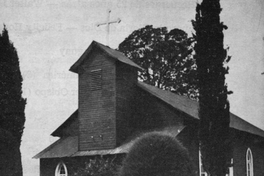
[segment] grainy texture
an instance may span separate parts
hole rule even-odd
[[[264,146],[263,139],[255,135],[252,135],[245,132],[233,131],[232,132],[234,136],[234,148],[232,157],[233,157],[234,172],[234,176],[246,176],[246,170],[247,172],[246,165],[246,153],[249,148],[252,152],[253,158],[253,166],[254,176],[260,176],[264,175],[264,169],[263,171],[264,161],[264,154],[263,150]]]
[[[58,158],[40,159],[40,176],[54,176],[56,168],[59,163],[64,163],[67,168],[68,176],[74,176],[79,175],[76,173],[84,173],[86,172],[81,172],[86,166],[90,161],[90,160],[95,158],[96,157],[101,157],[99,156],[85,156],[81,157],[74,157],[68,158],[70,157]],[[119,155],[114,156],[108,155],[103,157],[106,158],[108,158],[114,161],[115,163],[120,164],[122,160],[124,157],[125,156],[121,154]]]
[[[152,86],[137,82],[137,71],[133,66],[123,63],[112,58],[98,48],[94,48],[94,50],[87,55],[87,60],[84,61],[79,68],[79,109],[55,131],[60,137],[69,135],[72,136],[78,134],[81,139],[78,144],[80,150],[76,156],[69,148],[77,146],[77,142],[73,145],[69,143],[65,144],[67,147],[59,146],[52,146],[53,150],[49,150],[45,155],[51,153],[57,149],[66,150],[61,153],[69,153],[66,158],[64,154],[61,158],[41,158],[41,176],[53,176],[59,161],[63,161],[66,165],[70,176],[76,171],[77,167],[81,168],[85,158],[90,154],[98,155],[107,153],[106,157],[112,157],[119,156],[108,151],[108,153],[101,149],[111,148],[117,152],[119,145],[133,144],[136,139],[140,134],[152,131],[161,131],[167,135],[171,135],[175,137],[188,149],[190,156],[190,162],[194,164],[193,171],[195,175],[199,175],[199,162],[198,123],[198,103],[172,93],[164,91]],[[264,173],[261,169],[264,162],[262,133],[259,133],[256,127],[248,124],[238,117],[231,114],[233,120],[229,128],[233,131],[231,138],[234,142],[234,149],[233,153],[234,165],[234,176],[245,175],[246,171],[245,164],[246,151],[249,146],[252,151],[254,159],[254,174],[258,176]],[[98,71],[102,73],[101,82],[101,88],[94,90],[89,89],[90,81],[89,71]],[[92,140],[90,136],[95,136]],[[76,124],[78,128],[76,133]],[[101,137],[102,134],[108,134]]]
[[[172,176],[189,176],[193,175],[193,171],[192,164],[187,151],[176,139],[171,136],[161,133],[153,132],[145,134],[137,140],[130,150],[124,161],[120,172],[120,176]]]
[[[83,151],[84,150],[97,149],[112,148],[116,146],[116,135],[115,122],[116,104],[115,67],[114,60],[105,55],[97,50],[94,50],[91,54],[82,65],[83,72],[79,74],[79,149]],[[92,83],[91,71],[95,70],[101,70],[101,88],[97,86],[96,89],[91,89],[91,81]]]
[[[116,62],[116,113],[117,139],[117,143],[118,145],[122,143],[131,133],[132,131],[130,121],[135,111],[135,106],[137,106],[137,101],[136,103],[135,98],[137,95],[136,85],[137,79],[137,70],[130,66],[122,63],[120,62]]]
[[[196,42],[194,47],[195,53],[194,57],[197,65],[198,84],[199,96],[199,116],[200,120],[199,133],[199,138],[202,161],[205,171],[212,176],[225,176],[227,173],[230,160],[231,148],[229,139],[230,105],[227,96],[229,93],[225,80],[225,76],[228,72],[228,68],[223,65],[231,60],[223,46],[224,38],[223,30],[228,28],[220,21],[220,13],[221,11],[220,0],[204,0],[199,4],[197,3],[195,20],[193,24],[195,32],[195,38]]]

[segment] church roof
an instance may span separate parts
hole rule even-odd
[[[43,158],[55,158],[68,157],[85,156],[106,155],[121,154],[128,153],[128,152],[130,148],[134,143],[140,135],[139,133],[138,135],[134,137],[130,140],[125,142],[121,145],[115,148],[111,149],[92,150],[82,151],[78,151],[78,136],[69,136],[65,138],[61,138],[36,155],[33,157],[34,159]],[[157,131],[165,133],[175,137],[184,129],[184,126],[171,126],[173,127],[168,127],[163,129],[157,130]]]
[[[63,129],[66,128],[78,118],[78,109],[73,113],[72,113],[70,117],[65,120],[67,121],[64,121],[54,132],[53,131],[51,135],[53,136],[57,136],[59,137],[63,135],[62,132]]]
[[[36,155],[32,158],[38,159],[39,158],[52,158],[67,157],[72,155],[78,151],[78,137],[76,136],[67,136],[69,137],[59,139],[55,142]]]
[[[178,110],[184,113],[191,118],[198,120],[199,120],[198,112],[199,104],[198,102],[190,99],[186,96],[184,96],[178,95],[169,91],[166,91],[139,81],[138,82],[138,86],[142,89],[148,92],[162,101],[173,108]],[[230,113],[230,127],[235,129],[257,135],[263,137],[264,137],[264,131],[244,120],[232,113]],[[60,136],[62,129],[68,126],[70,125],[68,124],[74,121],[74,120],[78,118],[78,110],[76,110],[73,114],[54,131],[51,135],[54,136]]]
[[[78,60],[71,66],[70,71],[77,73],[78,73],[78,68],[83,62],[91,52],[96,47],[100,49],[105,53],[111,57],[125,64],[129,65],[138,69],[144,69],[138,65],[125,56],[122,52],[115,50],[109,47],[95,41],[93,41],[90,45]]]
[[[138,86],[142,88],[144,90],[148,92],[154,96],[165,102],[172,107],[192,117],[192,118],[199,119],[198,116],[198,112],[196,108],[193,107],[198,107],[196,101],[192,100],[185,96],[178,95],[169,91],[163,90],[151,85],[138,81]]]
[[[115,148],[111,149],[94,150],[82,151],[78,151],[78,136],[69,136],[67,137],[63,137],[45,149],[32,158],[55,158],[64,157],[87,156],[99,155],[118,154],[127,153],[130,147],[138,137],[133,137],[132,139],[127,141],[121,145]],[[152,86],[142,82],[138,82],[137,84],[140,88],[154,96],[164,102],[169,106],[178,110],[195,120],[199,120],[198,112],[199,104],[197,101],[190,100],[188,97],[175,94],[169,91],[162,90],[154,86]],[[237,130],[246,132],[263,137],[264,137],[264,131],[249,123],[234,114],[230,113],[230,127]],[[173,127],[165,128],[158,131],[169,133],[174,136],[176,136],[186,127],[182,126],[177,126]],[[56,134],[70,122],[78,117],[78,110],[76,110],[65,122],[52,133],[52,135]]]
[[[181,96],[171,92],[160,89],[154,86],[149,85],[145,83],[138,81],[138,86],[164,102],[165,102],[170,106],[198,120],[199,118],[198,114],[199,104],[197,101],[194,101],[185,96]],[[257,135],[263,137],[264,137],[264,131],[260,129],[246,121],[237,116],[232,113],[230,113],[230,127],[237,130],[246,132]]]
[[[130,148],[141,135],[142,134],[138,134],[138,135],[134,137],[130,140],[125,142],[121,145],[118,147],[113,149],[99,150],[79,151],[71,156],[89,156],[100,155],[117,154],[128,153]],[[172,136],[173,137],[175,137],[186,127],[182,126],[173,126],[171,127],[164,128],[156,131],[158,132],[165,133]]]

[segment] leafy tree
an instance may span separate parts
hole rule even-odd
[[[17,152],[10,152],[9,157],[14,159],[12,161],[7,158],[0,157],[3,162],[9,161],[10,162],[5,164],[9,165],[16,165],[15,163],[19,162],[18,166],[14,168],[5,174],[6,175],[22,176],[22,169],[20,149],[21,140],[23,132],[25,120],[25,113],[24,113],[26,101],[22,96],[22,78],[19,66],[19,59],[16,50],[12,44],[9,39],[8,32],[5,26],[0,36],[0,127],[1,131],[11,136],[3,140],[10,140],[5,144],[10,144],[9,146],[5,146],[7,152],[11,148],[15,147]]]
[[[126,55],[126,56],[146,70],[139,71],[139,78],[148,84],[156,86],[162,89],[166,89],[181,95],[187,95],[192,98],[197,98],[196,75],[196,67],[195,62],[192,56],[192,48],[193,38],[188,37],[188,35],[183,31],[179,29],[175,29],[168,31],[166,27],[154,28],[150,25],[135,31],[131,34],[120,44],[118,49]]]
[[[197,4],[196,11],[196,19],[193,24],[196,34],[194,35],[196,42],[194,49],[195,51],[195,58],[197,65],[199,100],[200,107],[199,112],[200,123],[199,132],[200,146],[203,165],[205,170],[209,175],[216,176],[225,176],[228,170],[228,165],[230,161],[230,153],[231,147],[229,140],[229,121],[230,123],[229,110],[230,106],[226,96],[230,93],[227,89],[227,85],[225,82],[225,75],[228,74],[228,68],[224,64],[228,62],[231,57],[227,55],[227,50],[223,48],[223,29],[228,29],[220,20],[220,15],[221,9],[219,0],[203,0],[202,4]]]

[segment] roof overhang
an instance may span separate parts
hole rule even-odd
[[[237,130],[246,132],[252,134],[257,135],[261,137],[264,137],[264,131],[260,129],[246,121],[235,115],[231,113],[230,114],[230,127]]]
[[[128,58],[121,52],[113,49],[109,47],[95,41],[93,41],[86,50],[76,62],[70,67],[70,71],[75,72],[73,73],[78,73],[78,69],[79,67],[89,55],[95,48],[99,48],[101,51],[105,53],[112,58],[119,61],[123,63],[131,66],[138,69],[143,70],[145,70],[144,69],[132,61]]]
[[[34,159],[45,158],[54,158],[69,157],[71,156],[78,151],[78,137],[76,136],[71,136],[67,137],[61,138],[49,146],[39,153],[33,157]]]
[[[116,148],[112,149],[97,150],[79,151],[72,155],[72,157],[79,156],[89,156],[102,155],[106,155],[123,154],[128,153],[131,147],[135,142],[141,135],[142,134],[138,134],[138,135],[131,140],[130,140],[126,142],[120,146]],[[160,130],[157,130],[157,132],[165,133],[173,137],[175,137],[186,127],[182,126],[170,126],[172,127],[167,127]]]
[[[75,120],[78,118],[78,109],[73,113],[72,113],[70,117],[65,120],[56,130],[51,133],[51,135],[55,137],[55,136],[60,137],[61,135],[61,131]]]
[[[82,151],[78,151],[78,137],[76,136],[71,136],[64,138],[62,138],[55,142],[39,153],[35,156],[33,157],[34,159],[45,158],[53,158],[72,157],[85,156],[106,155],[123,154],[128,153],[128,152],[130,148],[134,143],[141,135],[137,135],[137,136],[117,147],[112,149],[92,150]],[[157,132],[160,132],[165,133],[174,137],[176,137],[184,128],[184,126],[170,126],[172,127],[167,127],[161,130],[157,130]]]

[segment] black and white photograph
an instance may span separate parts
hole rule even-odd
[[[264,176],[264,167],[264,0],[0,0],[0,176]]]

